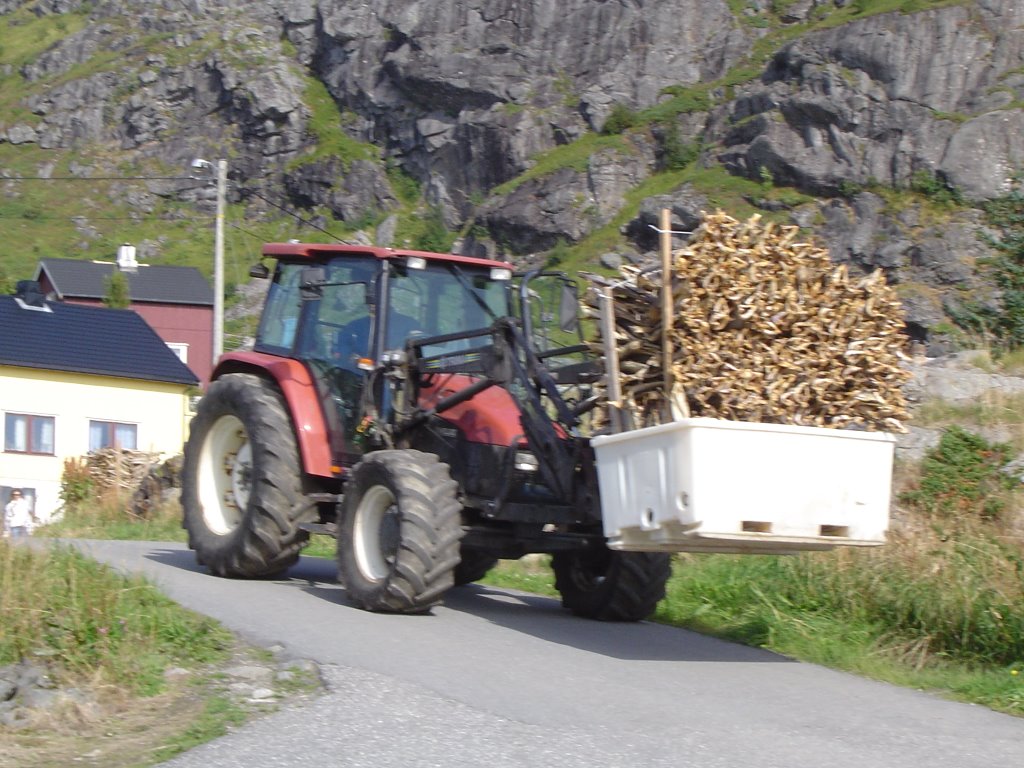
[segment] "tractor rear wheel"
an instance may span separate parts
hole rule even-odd
[[[367,610],[403,613],[422,613],[428,611],[454,583],[453,571],[459,561],[459,542],[462,536],[461,506],[456,497],[457,486],[450,476],[448,466],[433,455],[414,450],[383,450],[367,454],[353,469],[344,489],[342,518],[338,526],[337,554],[340,577],[348,596],[356,605]]]
[[[199,405],[191,425],[182,472],[182,502],[189,545],[197,554],[197,561],[216,575],[235,577],[268,577],[282,572],[295,562],[309,535],[298,527],[301,522],[316,519],[314,507],[303,494],[297,446],[288,412],[276,388],[256,375],[231,373],[212,383]]]
[[[457,586],[469,584],[480,580],[497,564],[498,559],[486,551],[462,547],[460,551],[460,561],[454,570],[454,581]]]
[[[553,554],[552,565],[555,576],[555,586],[561,595],[563,606],[579,616],[606,621],[639,621],[653,613],[658,603],[665,595],[665,586],[671,572],[671,560],[669,554],[642,552],[623,552],[605,549],[592,552],[561,552]]]

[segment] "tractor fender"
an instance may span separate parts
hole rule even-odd
[[[285,399],[292,421],[304,472],[308,474],[326,477],[335,477],[332,466],[328,433],[315,386],[306,366],[298,360],[278,357],[258,352],[246,351],[238,351],[225,354],[221,357],[212,374],[211,381],[225,374],[245,372],[268,377],[274,381]]]

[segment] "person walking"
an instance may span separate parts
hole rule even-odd
[[[18,538],[28,536],[34,519],[28,500],[23,495],[20,489],[14,489],[4,511],[4,526],[12,538]]]

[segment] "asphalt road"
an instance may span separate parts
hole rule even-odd
[[[196,566],[192,553],[173,543],[93,541],[79,543],[95,557],[124,570],[145,573],[178,603],[213,617],[258,645],[280,644],[294,657],[313,659],[323,666],[330,692],[309,705],[292,706],[168,762],[174,768],[366,767],[575,766],[685,766],[745,768],[955,768],[1024,766],[1024,720],[866,680],[682,630],[648,623],[607,624],[575,618],[562,610],[557,600],[479,586],[457,588],[431,616],[397,616],[366,613],[347,604],[330,561],[304,558],[279,581],[239,581],[212,577]]]

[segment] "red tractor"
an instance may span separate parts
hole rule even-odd
[[[510,263],[446,254],[333,244],[273,243],[262,252],[277,262],[252,351],[231,352],[220,359],[193,421],[185,453],[182,501],[190,548],[214,575],[264,578],[282,572],[296,561],[311,532],[335,535],[340,579],[351,602],[370,611],[427,612],[453,586],[479,580],[500,558],[517,559],[528,553],[549,553],[562,603],[578,615],[605,620],[638,620],[650,614],[663,596],[670,569],[668,554],[612,551],[604,538],[594,455],[585,426],[599,400],[590,386],[604,374],[582,339],[575,285],[563,274],[537,271],[516,276]],[[270,270],[261,264],[252,271],[266,278]]]

